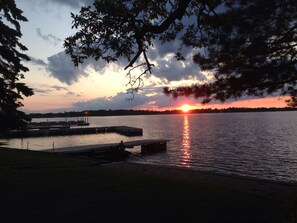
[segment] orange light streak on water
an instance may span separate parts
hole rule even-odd
[[[190,126],[189,122],[188,117],[186,114],[184,117],[183,124],[182,141],[182,150],[183,154],[182,157],[182,164],[187,167],[190,167],[189,162],[189,161],[191,157],[191,153],[190,149],[191,145],[190,130]]]

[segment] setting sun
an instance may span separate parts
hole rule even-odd
[[[185,104],[181,106],[181,110],[186,113],[190,111],[191,107],[190,105],[186,104]]]

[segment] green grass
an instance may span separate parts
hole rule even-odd
[[[137,171],[122,170],[90,165],[91,161],[37,152],[10,150],[2,149],[0,153],[0,222],[129,222],[284,222],[294,217],[295,211],[294,205],[252,195],[213,185],[201,184],[195,181],[163,176],[163,177]]]

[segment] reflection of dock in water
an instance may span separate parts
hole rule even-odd
[[[9,133],[9,137],[13,138],[28,137],[51,136],[75,135],[89,134],[110,133],[116,133],[127,136],[142,136],[144,131],[140,128],[131,127],[127,126],[109,126],[107,127],[91,127],[77,128],[79,127],[74,128],[64,127],[66,128],[61,127],[57,128],[54,127],[42,129],[29,129],[26,131],[12,131]]]
[[[86,120],[78,120],[76,121],[62,121],[38,122],[32,122],[27,125],[27,128],[30,129],[44,129],[61,128],[69,128],[72,126],[89,126],[90,122],[89,124]]]

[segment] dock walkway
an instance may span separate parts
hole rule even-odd
[[[42,150],[45,152],[50,152],[60,154],[69,155],[88,156],[95,157],[106,158],[108,159],[111,152],[118,151],[119,149],[120,142],[116,143],[100,144],[85,145],[81,146],[65,147]],[[167,149],[167,142],[170,140],[162,139],[144,139],[146,140],[141,140],[129,141],[123,142],[126,150],[127,148],[127,152],[128,150],[136,146],[141,146],[141,154],[150,154],[156,152],[166,151]]]

